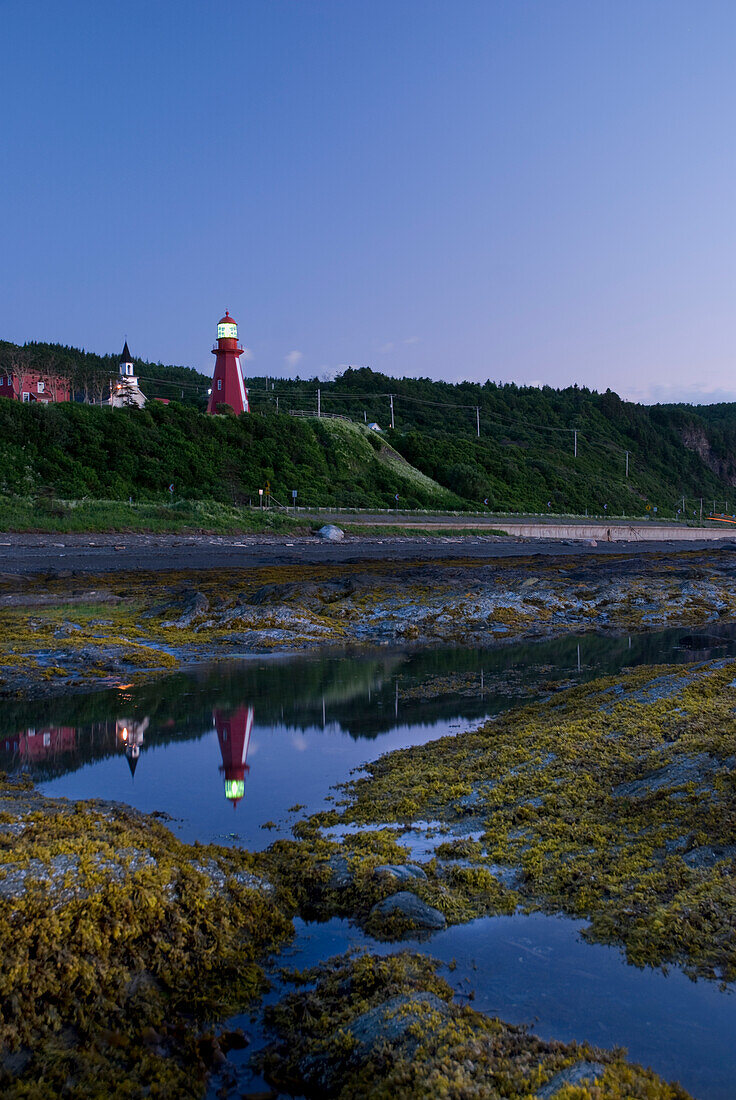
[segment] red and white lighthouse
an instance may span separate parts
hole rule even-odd
[[[220,772],[224,774],[225,797],[236,807],[245,792],[245,777],[249,770],[246,759],[254,721],[254,708],[242,706],[231,712],[215,709],[213,713],[213,719],[217,734],[223,763]]]
[[[230,406],[236,414],[250,411],[247,390],[244,383],[239,360],[244,348],[238,346],[238,337],[237,324],[227,311],[217,324],[217,344],[211,351],[216,357],[212,388],[207,409],[210,414],[216,413],[218,405],[222,404]]]

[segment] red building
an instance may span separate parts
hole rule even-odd
[[[237,324],[227,311],[218,323],[217,332],[217,344],[211,351],[216,357],[212,388],[206,411],[211,414],[217,413],[219,405],[227,405],[237,414],[250,411],[247,391],[244,382],[239,360],[244,348],[238,346],[238,337]]]
[[[246,760],[254,719],[254,707],[241,707],[229,713],[215,708],[213,718],[217,734],[223,763],[220,769],[225,778],[224,788],[226,798],[232,801],[234,808],[244,795],[245,787],[245,776],[249,769]]]
[[[52,727],[38,728],[30,727],[18,733],[17,738],[5,742],[6,750],[11,748],[17,753],[23,763],[31,763],[48,759],[62,753],[72,751],[76,746],[76,727]]]
[[[50,403],[65,402],[71,400],[71,387],[69,378],[55,372],[24,368],[0,368],[0,396],[28,403]]]

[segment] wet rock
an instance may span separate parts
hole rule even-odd
[[[485,789],[478,785],[474,785],[473,790],[467,794],[461,796],[455,800],[450,804],[450,808],[457,816],[476,814],[484,808],[484,799]]]
[[[665,700],[677,695],[683,691],[699,678],[702,672],[702,665],[696,665],[685,673],[678,671],[674,673],[655,677],[648,683],[632,691],[627,691],[623,684],[619,684],[602,692],[603,696],[610,694],[614,695],[619,699],[646,704]],[[610,713],[615,704],[601,706],[600,710],[604,713]],[[712,668],[719,667],[713,663]]]
[[[707,791],[705,784],[709,784],[713,776],[721,767],[720,761],[705,752],[694,756],[688,755],[679,758],[641,778],[622,783],[614,788],[613,794],[618,797],[637,797],[661,790],[678,787],[690,783],[697,783],[700,791]]]
[[[427,877],[425,872],[419,865],[410,863],[403,865],[395,864],[393,865],[389,864],[377,866],[374,870],[375,876],[388,876],[392,878],[397,882],[402,883],[409,882],[413,880],[426,880]]]
[[[408,891],[401,891],[386,898],[374,905],[369,914],[369,920],[391,917],[395,915],[402,916],[416,928],[428,930],[438,930],[446,927],[446,918],[440,911],[430,906],[416,895]]]
[[[344,532],[338,527],[331,524],[325,525],[317,531],[317,537],[321,539],[333,542],[342,541],[344,537]]]
[[[412,1057],[420,1043],[425,1043],[452,1016],[452,1009],[433,992],[414,992],[395,996],[361,1014],[346,1027],[345,1031],[355,1043],[346,1059],[336,1060],[332,1052],[325,1050],[309,1054],[300,1061],[299,1070],[304,1081],[321,1094],[332,1094],[338,1089],[347,1064],[358,1065],[364,1063],[387,1044],[408,1058]]]
[[[195,619],[202,616],[209,610],[210,604],[208,599],[203,593],[192,590],[186,590],[181,595],[178,603],[181,613],[177,619],[168,620],[161,623],[161,627],[171,627],[179,629],[187,629]]]
[[[327,862],[330,872],[328,883],[329,888],[340,890],[349,887],[353,881],[353,876],[346,858],[340,855],[332,855]]]
[[[21,1076],[29,1065],[32,1058],[32,1053],[28,1048],[23,1048],[17,1051],[5,1053],[2,1057],[2,1065],[5,1071],[12,1077]]]
[[[601,1077],[605,1071],[605,1067],[600,1062],[580,1061],[556,1074],[547,1084],[537,1090],[537,1096],[542,1100],[550,1100],[558,1094],[565,1085],[582,1086],[592,1085],[596,1079]]]
[[[256,606],[278,604],[297,600],[305,602],[311,602],[318,598],[317,584],[310,583],[270,583],[262,586],[252,593],[245,603]]]
[[[683,862],[692,869],[709,869],[722,861],[729,861],[736,858],[736,845],[718,846],[712,846],[708,845],[695,848],[683,855]]]
[[[75,623],[66,621],[59,626],[54,632],[54,638],[60,638],[67,637],[82,631],[82,627]]]
[[[417,1034],[417,1024],[427,1022],[428,1009],[435,1019],[437,1025],[451,1016],[451,1010],[449,1005],[432,992],[419,992],[412,994],[398,995],[358,1016],[346,1030],[357,1042],[362,1051],[367,1055],[378,1043],[387,1042],[400,1047],[405,1054],[413,1054],[420,1041],[426,1041],[426,1036]]]

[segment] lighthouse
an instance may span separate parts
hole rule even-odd
[[[237,414],[250,411],[247,391],[245,387],[239,361],[243,348],[238,345],[237,323],[227,312],[220,320],[217,327],[217,344],[211,351],[216,357],[212,388],[206,412],[212,414],[217,412],[218,405],[228,405]]]
[[[245,776],[250,770],[246,760],[254,719],[254,708],[242,706],[231,712],[215,709],[213,713],[213,720],[217,734],[223,763],[220,770],[224,775],[225,796],[235,807],[245,793]]]

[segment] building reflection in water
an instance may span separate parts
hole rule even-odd
[[[149,724],[149,718],[147,717],[139,721],[127,718],[120,718],[116,720],[116,742],[124,751],[132,776],[134,776],[140,754],[141,747],[144,741],[144,736]]]
[[[224,785],[225,797],[230,800],[235,808],[245,792],[245,776],[250,769],[246,762],[247,754],[254,721],[254,707],[245,705],[231,712],[218,709],[213,710],[213,720],[217,734],[222,760],[220,771],[224,776]]]
[[[73,751],[76,746],[76,728],[68,726],[47,726],[42,728],[30,727],[18,732],[13,738],[5,738],[4,743],[4,750],[19,758],[22,764],[31,764],[49,759],[63,753]]]
[[[152,733],[156,742],[157,727],[149,731],[150,717],[136,718],[125,716],[80,726],[58,726],[28,727],[0,740],[0,754],[7,758],[0,764],[12,769],[19,765],[31,768],[36,775],[54,774],[75,768],[86,761],[110,754],[125,754],[131,776],[135,775],[145,738]],[[219,772],[224,776],[224,795],[235,807],[245,794],[245,778],[250,769],[246,761],[254,722],[254,707],[245,705],[234,709],[215,708],[211,713],[218,739],[222,762]]]

